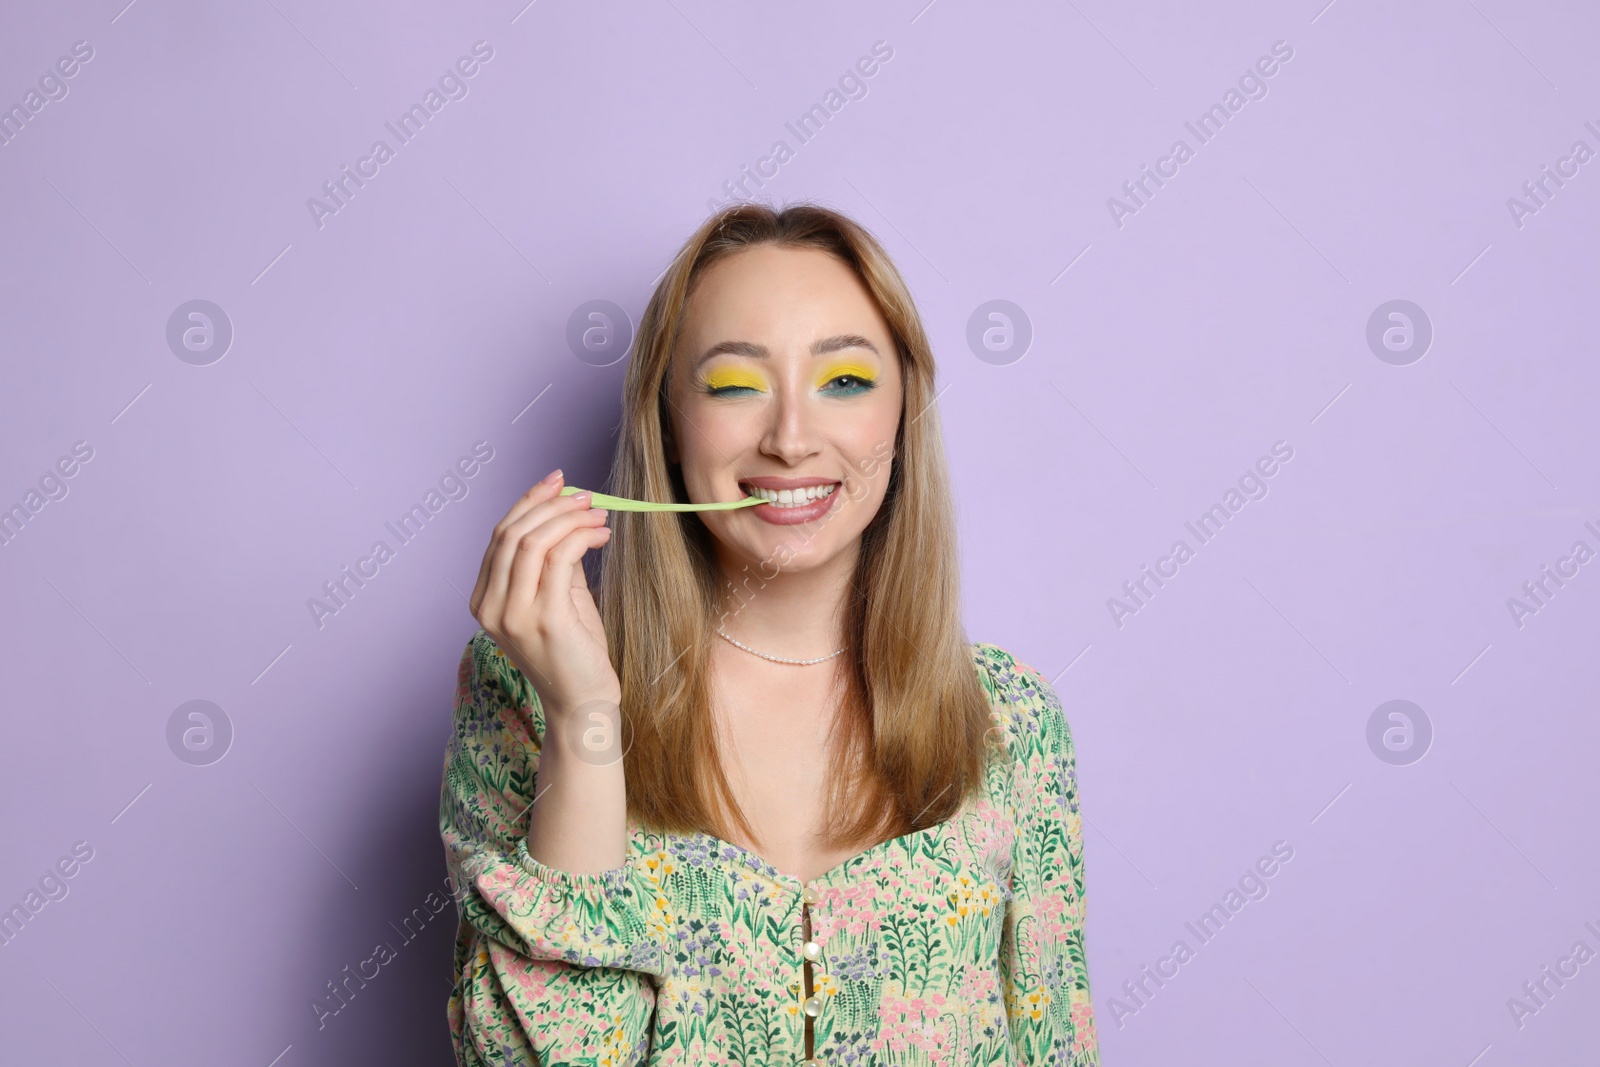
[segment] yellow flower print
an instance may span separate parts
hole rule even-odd
[[[668,853],[664,850],[658,850],[655,855],[645,860],[646,872],[651,881],[659,884],[661,878],[672,873],[675,869],[674,865],[669,862]]]
[[[666,934],[674,925],[676,918],[670,910],[670,903],[666,897],[657,895],[647,919],[647,925],[651,932],[658,935]]]
[[[950,927],[958,927],[960,920],[979,910],[984,917],[989,917],[992,908],[997,902],[997,896],[989,886],[975,887],[969,877],[963,876],[958,878],[959,886],[946,894],[952,913],[945,918]]]
[[[598,1062],[603,1065],[614,1065],[618,1067],[623,1064],[625,1055],[630,1051],[626,1043],[626,1033],[621,1015],[616,1015],[612,1017],[612,1024],[605,1032],[602,1038],[603,1048]]]

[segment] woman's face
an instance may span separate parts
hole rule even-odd
[[[673,437],[668,459],[678,463],[691,502],[729,501],[767,492],[775,501],[732,511],[696,513],[713,535],[725,573],[760,567],[764,577],[809,570],[847,553],[852,564],[863,531],[880,507],[886,490],[903,401],[900,365],[889,327],[865,286],[848,266],[825,252],[766,244],[756,246],[719,261],[702,274],[687,307],[667,382]],[[812,503],[793,504],[819,493]]]

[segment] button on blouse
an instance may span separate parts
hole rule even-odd
[[[484,631],[476,632],[461,659],[439,820],[460,913],[448,1017],[460,1067],[550,1063],[625,1065],[1011,1065],[1099,1066],[1083,939],[1086,913],[1081,825],[1072,739],[1058,697],[1038,672],[992,644],[969,646],[1006,750],[990,759],[984,788],[946,822],[877,844],[809,882],[795,879],[746,849],[711,835],[666,833],[631,826],[625,863],[612,871],[578,875],[542,865],[526,851],[527,811],[534,797],[542,714],[535,692]]]

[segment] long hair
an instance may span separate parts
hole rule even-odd
[[[643,312],[625,376],[622,419],[607,492],[638,499],[688,502],[680,468],[667,460],[671,429],[665,381],[691,291],[709,265],[764,243],[824,251],[853,268],[873,297],[894,337],[905,386],[887,490],[879,511],[865,529],[844,617],[844,696],[833,732],[825,835],[833,847],[875,843],[944,822],[982,785],[991,718],[960,618],[958,561],[951,491],[934,401],[935,366],[929,342],[910,292],[882,247],[868,231],[842,214],[804,201],[780,209],[741,201],[711,215],[678,251]],[[694,512],[613,512],[611,537],[600,559],[600,610],[622,693],[625,776],[629,817],[658,830],[706,832],[729,841],[728,823],[758,839],[734,797],[719,758],[710,698],[710,656],[728,582],[715,567],[709,532]]]

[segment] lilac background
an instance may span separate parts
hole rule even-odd
[[[940,406],[959,501],[969,636],[1003,645],[1056,681],[1078,744],[1090,883],[1089,959],[1105,1063],[1572,1065],[1600,1058],[1600,962],[1590,962],[1519,1029],[1506,1001],[1600,926],[1596,766],[1597,566],[1587,566],[1519,628],[1506,602],[1581,539],[1597,549],[1594,310],[1600,162],[1591,162],[1519,227],[1506,201],[1600,125],[1593,5],[1500,0],[1191,4],[667,3],[213,4],[110,0],[0,10],[0,105],[14,104],[80,39],[95,55],[0,153],[5,374],[0,392],[0,507],[11,509],[78,440],[94,455],[0,552],[5,720],[0,907],[12,906],[80,839],[95,856],[0,952],[0,1058],[17,1063],[243,1064],[446,1063],[451,911],[406,944],[393,928],[443,880],[436,801],[457,661],[475,625],[465,604],[490,527],[529,482],[559,464],[579,486],[604,479],[624,363],[595,368],[567,347],[568,316],[596,298],[638,314],[668,258],[733,179],[783,138],[797,151],[759,196],[826,201],[877,232],[914,287],[940,359]],[[456,99],[320,229],[305,205],[479,39],[495,51]],[[1153,562],[1277,440],[1295,450],[1254,500],[1120,628],[1106,602]],[[480,439],[495,457],[334,616],[317,625],[306,603],[368,548]],[[1279,39],[1295,53],[1221,132],[1119,228],[1106,202],[1161,155]],[[168,750],[167,719],[189,699],[214,700],[235,730],[225,759],[191,767]],[[1367,747],[1368,717],[1396,697],[1417,702],[1435,730],[1425,759],[1392,767]],[[194,367],[167,347],[168,316],[195,297],[218,303],[236,332],[224,358]],[[1368,348],[1367,318],[1396,297],[1420,304],[1435,330],[1423,359],[1395,367]],[[967,347],[968,317],[992,298],[1019,304],[1034,329],[1026,355],[996,366]],[[1295,855],[1209,944],[1186,930],[1280,839]],[[881,39],[894,54],[809,144],[785,130]],[[385,939],[400,955],[319,1031],[311,1001]],[[1182,937],[1196,955],[1141,1006],[1122,989]]]

